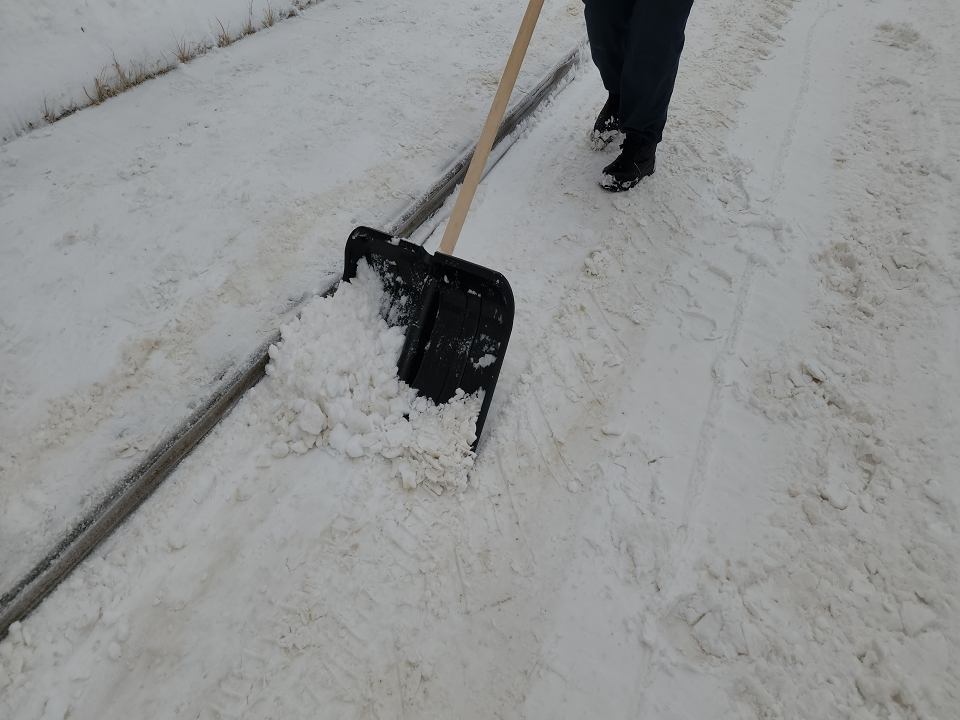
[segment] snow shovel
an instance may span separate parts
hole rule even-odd
[[[459,388],[469,395],[483,389],[484,395],[476,426],[476,448],[502,365],[513,324],[514,302],[511,286],[501,273],[452,256],[516,81],[519,71],[544,0],[530,0],[514,45],[437,253],[433,255],[417,245],[367,227],[357,227],[346,243],[344,281],[354,278],[359,260],[365,259],[380,276],[391,301],[384,317],[392,325],[406,325],[408,329],[398,363],[398,377],[437,404],[446,403]]]

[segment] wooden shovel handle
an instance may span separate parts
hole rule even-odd
[[[441,253],[452,255],[454,250],[504,115],[543,4],[544,0],[530,0],[486,121],[445,231],[439,249]]]

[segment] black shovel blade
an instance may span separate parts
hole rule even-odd
[[[471,395],[482,388],[484,395],[476,427],[478,441],[493,396],[512,328],[514,313],[513,293],[507,279],[500,273],[455,257],[438,253],[433,256],[420,246],[367,227],[358,227],[351,234],[346,244],[344,282],[355,277],[358,263],[363,258],[379,274],[390,301],[383,314],[389,324],[407,326],[405,341],[398,363],[398,377],[438,405],[451,399],[458,388]]]

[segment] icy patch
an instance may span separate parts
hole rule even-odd
[[[317,298],[304,307],[299,319],[281,327],[281,342],[269,348],[266,406],[272,430],[265,443],[276,459],[291,453],[303,454],[313,447],[325,447],[339,456],[381,458],[391,461],[394,475],[409,489],[427,481],[436,492],[443,487],[466,489],[467,473],[473,465],[476,422],[482,402],[482,392],[467,397],[461,390],[447,403],[439,407],[397,378],[396,364],[405,339],[403,327],[391,327],[380,317],[387,299],[378,275],[361,261],[356,279],[342,284],[331,298]]]

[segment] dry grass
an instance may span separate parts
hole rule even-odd
[[[115,79],[114,83],[118,92],[125,90],[134,85],[130,75],[127,74],[114,55],[113,57],[112,66],[114,69],[115,75]],[[136,68],[134,67],[132,72],[137,73]]]
[[[218,47],[222,48],[230,45],[233,41],[228,32],[221,22],[217,18],[217,22],[220,27],[220,31],[217,35],[216,39]]]
[[[251,3],[251,11],[245,23],[241,28],[241,32],[243,36],[254,34],[256,32],[256,28],[253,23],[252,10],[252,1]]]
[[[48,123],[52,124],[58,117],[57,109],[56,105],[48,103],[48,99],[44,96],[43,113],[43,117]]]
[[[267,7],[264,11],[264,16],[263,27],[265,28],[273,26],[278,19],[278,15],[273,7],[272,3],[268,3]]]
[[[177,63],[171,63],[164,57],[155,63],[141,62],[132,62],[128,68],[123,67],[114,55],[111,65],[104,69],[98,77],[94,78],[93,93],[84,86],[84,92],[91,104],[98,105],[107,99],[141,83],[170,71],[175,67]],[[59,114],[56,119],[63,116]]]
[[[94,93],[92,96],[84,85],[84,93],[93,105],[98,105],[109,97],[106,86],[102,81],[100,77],[94,79]]]
[[[185,64],[189,62],[198,56],[204,54],[207,49],[206,45],[202,43],[192,44],[186,41],[181,37],[174,50],[174,55],[178,62]]]
[[[208,51],[211,46],[225,47],[240,39],[257,31],[253,18],[253,1],[250,0],[247,19],[236,37],[231,36],[227,27],[215,17],[220,30],[215,32],[212,40],[193,44],[181,37],[176,43],[173,52],[176,61],[169,61],[164,57],[155,63],[141,62],[131,62],[127,68],[115,58],[93,81],[93,88],[82,87],[90,105],[96,105],[150,79],[166,73],[175,68],[179,62],[185,64]],[[261,29],[268,28],[286,18],[296,17],[300,12],[322,0],[295,0],[288,11],[277,10],[270,1],[265,9]],[[71,104],[63,107],[51,102],[45,96],[42,111],[42,118],[49,124],[72,114],[86,105]],[[31,130],[35,128],[34,122],[27,122],[23,130]]]

